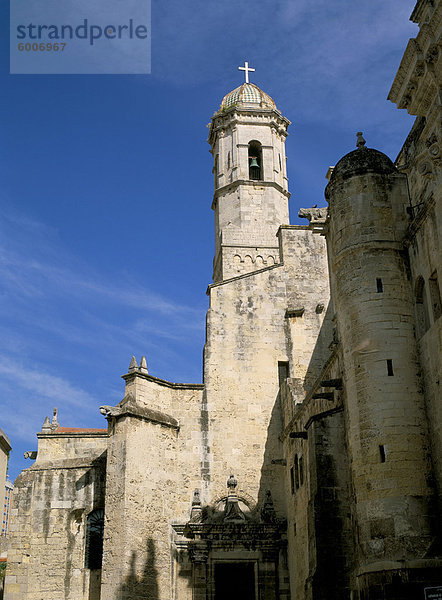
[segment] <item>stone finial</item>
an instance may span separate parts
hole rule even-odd
[[[129,373],[134,372],[138,370],[138,365],[134,355],[132,358],[128,369]]]
[[[58,410],[57,407],[54,407],[53,412],[53,417],[51,423],[51,424],[53,428],[57,428],[59,425],[57,419]]]
[[[192,507],[193,506],[201,505],[200,493],[199,489],[195,489],[193,493],[192,503]]]
[[[261,517],[264,522],[274,522],[276,519],[276,515],[273,502],[272,496],[270,490],[267,490],[262,510],[261,511]]]
[[[233,474],[228,478],[227,485],[229,492],[226,501],[224,513],[224,522],[241,522],[245,521],[245,516],[240,507],[239,508],[239,503],[235,488],[237,487],[237,481]]]
[[[358,132],[356,133],[357,137],[357,143],[356,145],[358,149],[363,149],[365,146],[366,142],[364,138],[363,139],[363,134],[362,132]]]
[[[234,492],[234,491],[237,486],[237,481],[234,475],[232,474],[231,474],[227,482],[227,486],[230,492]]]
[[[27,451],[25,452],[24,453],[24,459],[30,459],[35,460],[37,457],[37,451]]]
[[[50,433],[52,430],[52,428],[50,420],[48,416],[46,416],[41,431],[43,433]]]
[[[143,355],[141,358],[139,367],[139,371],[143,373],[148,374],[148,371],[146,357]]]
[[[193,522],[200,522],[202,518],[202,509],[201,502],[200,493],[199,489],[194,489],[193,496],[191,506],[191,511],[190,520]]]

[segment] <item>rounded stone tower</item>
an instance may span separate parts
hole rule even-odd
[[[254,84],[246,82],[226,95],[223,99],[219,110],[213,115],[208,139],[214,159],[214,195],[212,207],[215,212],[215,252],[213,278],[215,282],[259,269],[279,262],[279,253],[276,234],[280,225],[289,223],[288,199],[290,195],[288,191],[285,154],[285,140],[289,123],[277,109],[274,101]]]
[[[348,443],[354,496],[354,519],[358,552],[353,584],[360,592],[360,598],[373,598],[380,571],[390,571],[390,578],[384,576],[382,585],[407,586],[418,566],[431,556],[434,535],[432,517],[433,488],[427,422],[414,329],[414,315],[406,257],[402,243],[407,226],[406,211],[408,200],[406,177],[398,172],[389,158],[377,150],[366,148],[362,135],[358,133],[358,149],[346,155],[336,164],[326,190],[330,216],[327,236],[332,294],[342,356]]]

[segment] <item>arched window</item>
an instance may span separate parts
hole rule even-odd
[[[429,319],[426,301],[425,284],[423,277],[419,276],[416,281],[415,290],[416,316],[416,330],[417,338],[422,337],[429,327]]]
[[[97,509],[88,514],[87,518],[86,531],[85,564],[85,568],[92,569],[101,569],[102,567],[103,544],[104,522],[104,509]]]
[[[249,175],[249,180],[263,180],[262,155],[262,149],[261,144],[257,141],[251,141],[248,146]]]

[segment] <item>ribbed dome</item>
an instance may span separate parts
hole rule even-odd
[[[360,175],[366,173],[390,174],[396,171],[394,164],[388,156],[378,150],[362,147],[347,154],[342,158],[338,162],[334,168],[330,180],[330,184],[339,178],[346,179],[355,175]]]
[[[221,105],[221,110],[229,108],[238,104],[252,105],[256,105],[262,108],[276,109],[276,105],[272,98],[255,85],[250,83],[245,83],[240,86],[229,93],[223,98]]]

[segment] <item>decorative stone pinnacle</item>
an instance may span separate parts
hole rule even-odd
[[[146,357],[143,355],[141,358],[139,367],[139,371],[143,373],[148,374],[148,371]]]
[[[57,407],[54,407],[53,412],[53,417],[51,422],[52,426],[57,427],[58,427],[57,415],[58,413]]]
[[[363,137],[363,133],[361,132],[357,132],[357,144],[356,144],[358,149],[363,149],[366,143],[365,139]]]
[[[134,355],[132,358],[128,369],[129,373],[133,372],[138,370],[138,365]]]
[[[227,486],[231,492],[233,492],[237,486],[237,481],[234,475],[232,474],[231,474],[227,482]]]
[[[43,424],[41,432],[42,431],[43,433],[47,432],[51,432],[52,430],[52,428],[50,420],[48,416],[46,416],[46,417]]]
[[[227,482],[227,486],[229,491],[226,501],[224,513],[224,522],[235,522],[240,523],[245,521],[245,516],[240,507],[237,495],[235,489],[237,485],[237,481],[233,473],[229,478]]]
[[[191,513],[190,518],[191,522],[201,522],[202,516],[202,509],[199,489],[194,489],[191,507]]]

